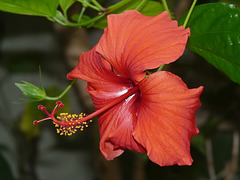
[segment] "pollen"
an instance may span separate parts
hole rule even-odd
[[[70,136],[76,133],[79,128],[81,132],[82,130],[83,132],[84,128],[88,127],[90,122],[92,122],[92,120],[90,120],[82,122],[80,120],[84,118],[86,116],[85,113],[77,114],[60,113],[60,116],[57,116],[57,120],[58,118],[59,122],[63,122],[67,123],[67,126],[64,126],[59,123],[59,125],[56,121],[54,122],[53,120],[53,123],[55,126],[58,134],[66,136]]]
[[[57,100],[56,105],[51,113],[48,112],[46,107],[39,105],[38,108],[39,109],[45,112],[48,117],[45,118],[40,120],[36,120],[32,123],[35,125],[36,125],[41,122],[48,120],[52,120],[56,128],[58,134],[67,136],[71,136],[71,135],[76,133],[78,128],[81,131],[83,131],[85,127],[88,127],[90,122],[92,122],[91,117],[91,116],[86,117],[86,114],[84,113],[78,114],[60,113],[60,116],[56,116],[58,117],[56,119],[54,116],[58,110],[64,107],[64,104],[60,101],[58,101]]]

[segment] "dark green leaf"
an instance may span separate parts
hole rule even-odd
[[[190,19],[188,25],[190,27],[191,33],[187,46],[190,50],[198,54],[206,59],[209,63],[213,65],[228,76],[233,81],[240,84],[240,55],[239,51],[240,47],[240,9],[236,8],[233,4],[219,3],[211,3],[197,6],[196,6]],[[180,19],[180,24],[183,24],[186,15]]]
[[[31,15],[43,16],[50,17],[55,16],[57,9],[57,8],[59,4],[59,0],[17,0],[1,0],[0,3],[0,10],[3,11],[20,14]]]
[[[141,2],[143,0],[128,1],[130,0],[124,0],[112,6],[108,7],[107,12],[109,14],[119,14],[125,11],[125,10],[129,10],[136,9]],[[150,16],[154,16],[159,14],[164,11],[163,5],[159,2],[155,1],[149,1],[140,11],[143,15]],[[107,27],[107,18],[105,15],[104,17],[97,21],[93,26],[93,27],[101,29],[103,29]]]

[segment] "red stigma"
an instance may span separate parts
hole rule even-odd
[[[42,109],[44,106],[43,105],[39,105],[38,108],[38,109],[42,110]]]
[[[60,133],[58,134],[67,136],[66,135],[70,136],[73,134],[78,130],[79,128],[82,132],[85,127],[88,127],[89,122],[92,122],[92,120],[87,119],[83,121],[81,121],[85,116],[86,115],[82,113],[78,115],[74,114],[62,113],[56,118],[54,116],[59,109],[64,107],[64,105],[61,101],[57,101],[56,104],[56,105],[51,113],[48,113],[47,108],[42,105],[39,105],[38,108],[39,109],[45,112],[48,117],[45,118],[40,120],[36,120],[32,123],[35,125],[36,125],[40,122],[48,120],[52,120],[57,130],[57,133]]]
[[[57,101],[56,104],[57,105],[59,105],[63,103],[61,101]]]

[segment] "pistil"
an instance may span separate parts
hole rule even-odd
[[[56,105],[51,114],[48,113],[46,107],[39,105],[38,108],[46,113],[48,117],[41,120],[35,120],[32,124],[36,125],[40,122],[51,119],[55,125],[56,129],[57,127],[57,132],[61,135],[70,135],[74,134],[77,130],[78,128],[82,131],[84,127],[88,127],[88,123],[93,121],[91,119],[96,116],[106,111],[117,104],[134,94],[139,91],[139,90],[138,86],[135,86],[127,91],[126,93],[113,100],[112,102],[100,109],[91,114],[86,116],[82,113],[78,115],[74,114],[73,115],[66,113],[61,113],[56,120],[55,116],[54,116],[59,109],[64,107],[64,106],[61,101],[57,101]]]

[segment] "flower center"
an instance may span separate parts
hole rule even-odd
[[[36,125],[40,122],[47,120],[52,120],[55,125],[57,132],[61,135],[66,135],[70,136],[76,132],[79,128],[82,132],[84,128],[84,127],[88,127],[89,122],[92,122],[92,118],[106,111],[117,104],[139,91],[139,87],[135,86],[127,91],[126,93],[116,98],[111,102],[102,108],[87,116],[83,113],[82,113],[78,115],[74,114],[62,113],[56,118],[54,116],[58,110],[64,107],[64,104],[60,101],[57,102],[56,105],[51,114],[47,111],[46,107],[39,105],[38,108],[46,113],[48,117],[40,120],[35,120],[32,124]]]

